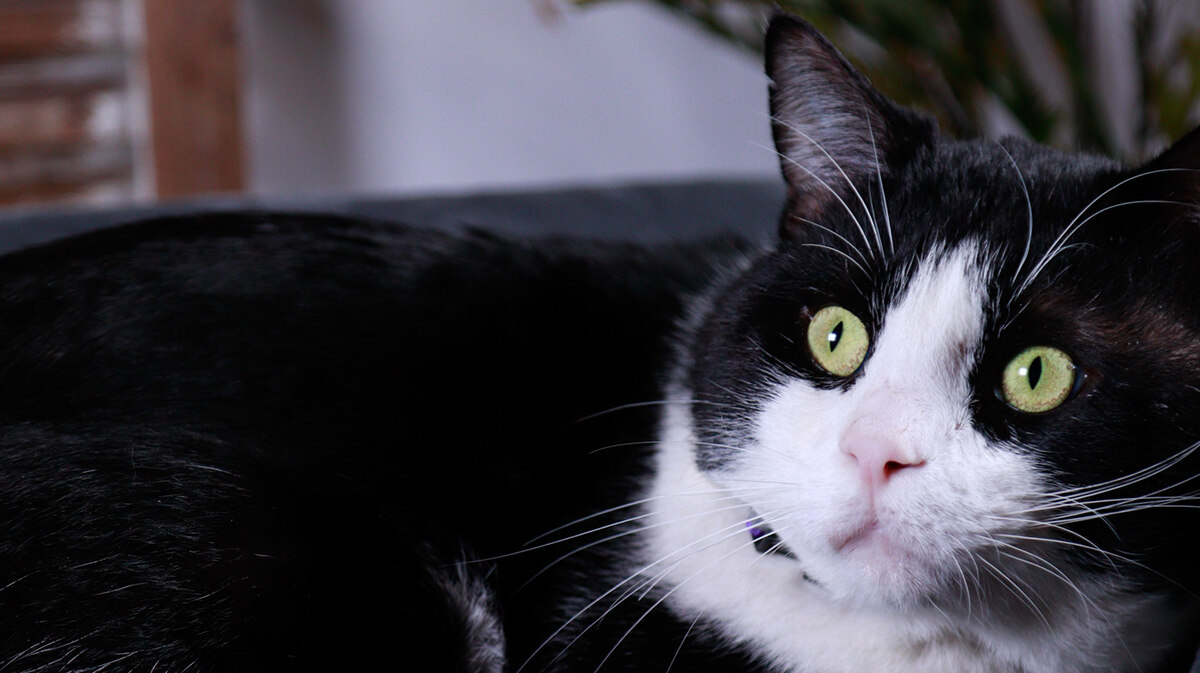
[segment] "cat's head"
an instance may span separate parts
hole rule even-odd
[[[808,24],[780,16],[771,23],[767,45],[774,133],[789,194],[777,245],[720,294],[697,332],[685,379],[691,392],[696,464],[711,480],[741,495],[807,576],[838,601],[903,608],[930,605],[949,611],[1043,612],[1045,597],[1068,593],[1196,587],[1200,456],[1192,454],[1200,437],[1200,137],[1195,132],[1145,166],[1130,169],[1108,159],[1064,153],[1017,139],[959,141],[939,135],[932,119],[887,101]]]

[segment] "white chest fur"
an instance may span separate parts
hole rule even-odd
[[[950,637],[932,618],[850,608],[830,601],[822,589],[804,580],[801,565],[787,558],[759,555],[750,543],[743,524],[749,514],[695,467],[691,448],[694,441],[683,408],[672,404],[658,456],[658,471],[650,501],[651,525],[647,548],[647,575],[663,575],[661,585],[671,592],[668,605],[690,619],[699,614],[717,622],[733,640],[746,643],[785,670],[819,673],[878,671],[923,673],[1014,670],[1018,668],[981,664],[980,648],[965,638]]]

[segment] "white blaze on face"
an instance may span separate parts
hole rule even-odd
[[[1012,528],[1002,517],[1017,510],[1039,482],[1031,459],[994,446],[971,426],[969,375],[984,332],[985,282],[978,267],[978,251],[968,244],[944,255],[927,257],[896,301],[887,309],[869,357],[849,390],[821,390],[800,379],[781,385],[758,418],[756,450],[717,479],[729,486],[768,479],[797,484],[755,497],[757,506],[779,514],[767,518],[803,561],[808,572],[842,600],[899,606],[923,602],[961,579],[959,566],[966,551],[988,544],[991,531]]]

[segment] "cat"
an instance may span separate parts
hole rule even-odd
[[[777,17],[766,36],[774,134],[789,192],[779,245],[706,297],[689,329],[671,382],[648,514],[644,557],[664,603],[784,671],[1112,671],[1187,670],[1196,647],[1195,492],[1199,368],[1196,188],[1197,131],[1136,171],[1098,157],[1066,155],[1019,140],[959,142],[938,136],[931,120],[888,102],[807,24]],[[752,541],[736,526],[750,519]]]
[[[0,671],[274,671],[314,670],[843,672],[848,671],[1187,671],[1198,648],[1195,486],[1200,374],[1196,215],[1200,134],[1194,132],[1136,170],[1101,157],[1067,154],[1021,140],[955,140],[939,135],[931,118],[887,101],[808,23],[780,13],[766,34],[772,123],[788,195],[776,242],[765,248],[733,238],[654,246],[510,240],[476,230],[450,234],[360,220],[262,213],[179,216],[91,233],[0,257]]]

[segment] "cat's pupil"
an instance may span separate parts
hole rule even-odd
[[[837,347],[840,342],[844,327],[844,322],[838,322],[836,326],[832,329],[828,335],[829,349],[831,353],[836,350]]]
[[[1042,357],[1037,355],[1030,364],[1027,371],[1027,378],[1029,383],[1029,387],[1031,390],[1036,389],[1042,373]]]

